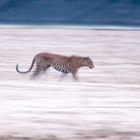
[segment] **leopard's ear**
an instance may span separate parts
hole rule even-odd
[[[88,57],[84,57],[84,61],[85,60],[91,59]]]

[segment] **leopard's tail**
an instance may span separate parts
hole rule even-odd
[[[32,69],[35,63],[35,61],[36,57],[33,58],[30,68],[28,69],[30,70],[24,71],[20,71],[19,69],[19,65],[17,63],[16,67],[16,71],[19,73],[24,74],[29,73]]]

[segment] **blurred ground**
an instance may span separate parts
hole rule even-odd
[[[139,38],[140,34],[140,30],[97,30],[82,28],[17,28],[0,28],[0,69],[1,73],[0,78],[0,139],[13,140],[27,139],[42,140],[92,140],[140,140],[140,91],[140,77],[139,73],[140,69],[140,42]],[[74,54],[84,56],[90,56],[93,60],[95,64],[95,69],[82,68],[79,72],[79,82],[74,82],[70,74],[62,82],[58,82],[61,73],[51,69],[37,80],[30,80],[30,74],[24,75],[20,75],[15,70],[16,63],[20,64],[20,69],[28,69],[35,54],[43,51],[47,52],[58,53],[66,55],[70,55]]]

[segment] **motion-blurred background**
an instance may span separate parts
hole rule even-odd
[[[139,26],[140,24],[140,0],[0,0],[0,23],[3,24],[77,24],[86,25],[84,24],[93,25],[112,25],[135,26]]]

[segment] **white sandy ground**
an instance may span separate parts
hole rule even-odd
[[[140,30],[96,30],[84,28],[18,28],[1,28],[0,29],[0,86],[0,140],[31,140],[85,140],[140,140]],[[16,63],[20,64],[20,69],[24,70],[28,69],[35,54],[43,51],[47,52],[58,53],[66,55],[70,55],[74,54],[84,56],[90,56],[93,60],[95,64],[95,69],[81,68],[78,74],[79,78],[79,82],[74,82],[70,74],[60,82],[59,81],[60,73],[52,69],[36,80],[30,80],[30,74],[24,75],[18,74],[15,70]]]

